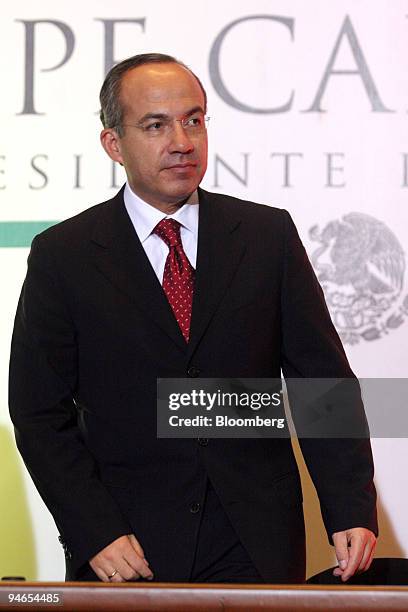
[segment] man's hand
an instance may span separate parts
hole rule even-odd
[[[345,531],[333,533],[332,537],[339,566],[333,570],[333,575],[340,576],[343,582],[347,581],[353,574],[366,571],[370,566],[373,558],[376,542],[376,537],[371,531],[365,528],[356,527]]]
[[[90,566],[100,579],[105,582],[121,582],[125,581],[136,580],[142,577],[150,580],[153,578],[153,574],[145,557],[144,552],[137,539],[132,533],[118,538],[102,550],[89,561]]]

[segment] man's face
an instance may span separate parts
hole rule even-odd
[[[202,179],[207,167],[207,134],[204,126],[197,128],[204,115],[204,96],[198,83],[192,74],[186,69],[178,64],[147,64],[131,70],[125,74],[122,80],[120,97],[124,112],[123,117],[124,135],[120,138],[113,129],[102,130],[101,138],[103,146],[112,159],[124,165],[129,183],[133,191],[149,204],[163,210],[186,199],[197,187]]]

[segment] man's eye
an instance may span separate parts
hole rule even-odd
[[[157,131],[163,129],[163,123],[159,121],[156,121],[152,123],[147,125],[144,129],[147,131]]]
[[[201,117],[199,116],[193,116],[188,119],[186,123],[186,126],[191,127],[199,127],[202,125],[203,121]]]

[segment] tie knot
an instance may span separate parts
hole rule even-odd
[[[156,234],[166,243],[169,248],[174,247],[178,244],[181,244],[180,228],[180,224],[177,220],[165,218],[160,221],[156,226],[152,232]]]

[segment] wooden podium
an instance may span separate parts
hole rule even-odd
[[[33,582],[0,582],[0,610],[30,610],[37,612],[48,611],[97,612],[101,611],[108,612],[137,611],[150,612],[204,612],[217,611],[228,612],[239,611],[243,612],[270,611],[284,612],[345,611],[355,612],[372,611],[383,612],[408,611],[408,587],[321,586],[303,585],[299,586],[273,585],[225,585],[158,583],[153,584],[139,583],[121,583],[115,584],[101,583]]]

